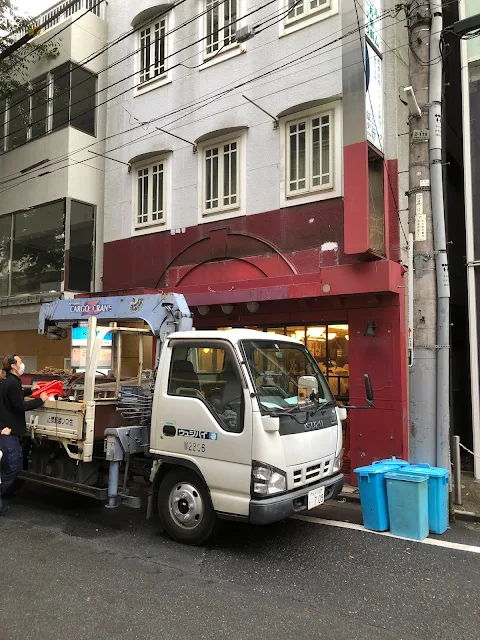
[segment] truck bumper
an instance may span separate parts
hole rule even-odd
[[[253,499],[250,501],[249,514],[249,520],[252,524],[263,525],[285,519],[295,514],[306,512],[308,509],[308,495],[309,491],[325,486],[325,501],[337,497],[343,488],[344,478],[342,474],[338,474],[286,494],[263,499]]]

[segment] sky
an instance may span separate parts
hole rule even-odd
[[[37,15],[46,9],[56,4],[58,0],[14,0],[13,2],[17,7],[20,13],[27,14],[33,16]]]

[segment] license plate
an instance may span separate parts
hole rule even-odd
[[[322,487],[309,491],[308,496],[308,510],[309,510],[324,503],[325,499],[325,487]]]

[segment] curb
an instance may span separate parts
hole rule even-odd
[[[351,493],[344,493],[343,491],[339,494],[337,499],[343,499],[347,502],[350,502],[359,504],[360,502],[360,497],[358,493],[353,494]]]

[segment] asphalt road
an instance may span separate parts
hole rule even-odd
[[[1,575],[0,640],[100,640],[233,638],[263,640],[273,639],[388,640],[393,639],[478,640],[480,633],[480,554],[437,547],[297,520],[291,520],[263,528],[229,524],[215,541],[199,549],[176,544],[160,533],[154,523],[144,524],[141,513],[126,509],[109,511],[89,499],[27,487],[12,500],[9,515],[0,519],[0,569]],[[480,525],[458,523],[442,539],[480,546]],[[314,511],[321,518],[359,520],[359,513],[348,505],[335,503]]]

